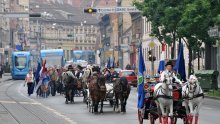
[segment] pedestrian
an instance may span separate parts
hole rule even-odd
[[[30,69],[28,74],[26,75],[25,82],[24,86],[27,85],[28,91],[28,92],[29,97],[32,93],[33,94],[34,87],[33,89],[34,85],[33,87],[34,83],[34,78],[33,71]]]
[[[118,78],[119,78],[119,74],[114,70],[114,67],[111,67],[110,70],[110,76],[111,82],[115,81],[117,77]]]

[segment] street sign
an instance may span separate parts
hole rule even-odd
[[[109,13],[125,13],[136,12],[140,12],[136,7],[132,6],[130,7],[120,7],[106,8],[96,8],[97,10],[96,14],[97,13],[106,13],[104,14]]]
[[[152,41],[147,45],[151,48],[154,48],[155,47],[155,43]]]

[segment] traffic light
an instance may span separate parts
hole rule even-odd
[[[29,14],[29,17],[41,17],[41,13],[31,13],[33,14]]]
[[[155,61],[156,59],[156,57],[152,55],[152,51],[150,51],[152,50],[148,51],[148,57],[149,61]]]
[[[101,57],[101,51],[98,56]]]
[[[97,9],[87,8],[89,9],[84,9],[84,13],[89,13],[90,14],[98,12],[97,11]]]

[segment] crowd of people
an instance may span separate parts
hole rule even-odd
[[[78,65],[70,65],[66,67],[62,67],[55,65],[53,67],[51,66],[46,67],[46,60],[40,67],[40,65],[35,69],[34,70],[30,69],[29,73],[26,75],[25,84],[24,83],[25,87],[27,85],[28,90],[28,94],[29,96],[34,93],[34,90],[39,96],[38,92],[40,89],[40,87],[42,84],[48,86],[52,86],[52,84],[55,88],[55,92],[62,93],[64,88],[63,89],[64,86],[62,80],[62,73],[65,72],[69,71],[78,79],[82,78],[84,72],[84,68],[82,66]],[[148,73],[145,77],[145,85],[151,84],[152,83],[152,79],[154,79],[154,84],[166,80],[162,78],[165,76],[164,75],[171,72],[174,80],[173,82],[181,82],[175,75],[172,71],[173,70],[172,65],[173,64],[168,62],[166,65],[166,70],[165,70],[160,74],[155,74],[152,78]],[[107,81],[108,82],[112,82],[116,79],[119,78],[119,73],[115,71],[114,67],[109,68],[105,67],[100,73],[101,73],[106,77]],[[127,67],[130,68],[130,67],[131,66]]]
[[[54,96],[56,92],[59,93],[63,93],[64,87],[64,85],[62,81],[62,73],[65,72],[69,71],[72,72],[73,75],[78,78],[78,79],[82,77],[83,73],[83,67],[79,65],[75,66],[76,65],[70,65],[66,67],[62,67],[55,65],[46,67],[46,62],[45,60],[41,66],[38,62],[38,67],[34,69],[30,69],[28,74],[26,76],[24,86],[27,86],[27,92],[29,96],[35,92],[36,92],[38,96],[39,94],[40,96],[39,91],[42,85],[43,85],[47,86],[50,93]],[[54,91],[51,90],[50,86],[54,86]]]

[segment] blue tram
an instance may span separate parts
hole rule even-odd
[[[40,53],[40,59],[42,60],[46,60],[46,67],[50,66],[54,66],[54,65],[63,67],[65,65],[64,50],[62,49],[50,49],[46,50],[41,50]]]
[[[84,60],[88,62],[88,64],[95,64],[95,52],[91,50],[73,50],[72,54],[73,62],[76,62],[80,60]]]
[[[21,51],[19,52],[13,52],[11,56],[12,63],[12,67],[11,71],[12,79],[25,79],[26,75],[31,67],[31,56],[30,52],[25,51]]]

